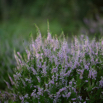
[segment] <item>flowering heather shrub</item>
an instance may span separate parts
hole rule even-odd
[[[17,67],[15,71],[14,78],[9,77],[12,85],[11,88],[7,82],[9,93],[8,93],[11,97],[13,99],[8,101],[15,101],[19,103],[72,103],[102,103],[103,101],[103,48],[103,42],[101,38],[100,42],[95,42],[95,38],[90,42],[88,37],[86,36],[81,35],[79,40],[75,36],[73,43],[69,46],[66,40],[61,41],[56,38],[52,38],[50,33],[48,33],[47,39],[43,39],[40,33],[36,40],[31,42],[30,46],[26,49],[26,51],[23,56],[18,52],[14,54],[17,62]],[[3,93],[2,96],[3,98]]]

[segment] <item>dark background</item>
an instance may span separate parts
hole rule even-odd
[[[29,19],[34,20],[34,24],[35,23],[38,25],[40,25],[41,22],[46,22],[47,20],[48,19],[50,23],[53,22],[55,23],[53,25],[57,24],[56,23],[60,25],[60,30],[61,32],[61,28],[65,33],[65,35],[68,34],[75,33],[79,32],[79,30],[83,24],[85,24],[84,20],[85,18],[90,19],[94,19],[92,20],[97,21],[98,16],[102,16],[103,10],[103,0],[68,0],[28,0],[1,0],[0,9],[0,21],[3,22],[11,21],[16,22],[16,21],[18,22],[22,17],[22,19],[31,20]]]

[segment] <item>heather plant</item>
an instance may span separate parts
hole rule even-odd
[[[9,83],[5,81],[8,87],[8,92],[1,95],[4,99],[5,101],[6,95],[12,98],[7,100],[10,102],[14,101],[20,103],[73,103],[102,103],[103,101],[103,57],[102,59],[103,51],[103,39],[102,39],[98,42],[95,41],[95,37],[91,42],[88,37],[89,36],[80,35],[79,39],[75,36],[73,41],[72,42],[70,46],[65,38],[63,40],[55,38],[52,38],[51,34],[48,31],[48,35],[46,39],[45,38],[43,39],[40,32],[39,33],[39,34],[35,41],[32,39],[30,44],[25,50],[24,54],[22,55],[18,52],[15,51],[15,58],[17,62],[17,67],[15,68],[15,72],[12,79],[9,75],[9,78],[11,82],[11,87]]]

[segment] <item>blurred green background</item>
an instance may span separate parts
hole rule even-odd
[[[28,45],[29,39],[30,39],[30,35],[28,35],[32,32],[34,39],[36,38],[37,34],[36,27],[35,29],[34,22],[38,26],[42,34],[42,36],[46,36],[47,34],[47,20],[49,20],[51,34],[53,35],[58,34],[56,35],[60,36],[62,31],[64,32],[65,36],[67,36],[70,38],[74,35],[80,35],[82,34],[90,36],[91,39],[95,36],[98,41],[99,36],[103,36],[103,14],[103,0],[0,0],[0,89],[2,90],[6,88],[6,84],[4,83],[4,79],[10,82],[8,78],[9,73],[12,77],[13,75],[13,71],[16,65],[16,62],[14,58],[14,49],[22,54],[24,51],[25,46]]]

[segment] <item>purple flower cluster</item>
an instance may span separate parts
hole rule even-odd
[[[98,64],[103,61],[100,55],[102,55],[103,49],[102,43],[102,39],[101,42],[96,43],[94,38],[90,43],[88,36],[84,37],[82,34],[79,41],[75,36],[73,43],[69,46],[65,38],[63,42],[62,42],[57,39],[52,39],[51,35],[49,32],[48,35],[47,39],[42,40],[41,33],[34,42],[32,39],[32,42],[29,47],[31,48],[26,49],[26,56],[25,54],[23,58],[18,51],[17,55],[15,52],[15,57],[17,61],[17,68],[14,75],[14,81],[10,78],[12,85],[15,85],[15,89],[14,87],[13,89],[18,96],[17,100],[23,102],[31,102],[35,101],[35,103],[39,103],[38,102],[42,103],[46,101],[49,103],[51,102],[55,103],[59,102],[61,103],[65,102],[66,103],[70,101],[71,102],[82,102],[86,103],[86,98],[90,98],[89,94],[89,90],[94,90],[90,93],[99,92],[96,90],[99,90],[100,95],[102,94],[103,90],[102,91],[103,83],[103,78],[100,79],[98,76],[102,76],[102,72],[103,70],[99,67],[103,67],[102,66]],[[98,89],[91,89],[91,87],[93,88],[98,87]],[[7,82],[5,83],[9,86]],[[91,84],[89,83],[92,82]]]

